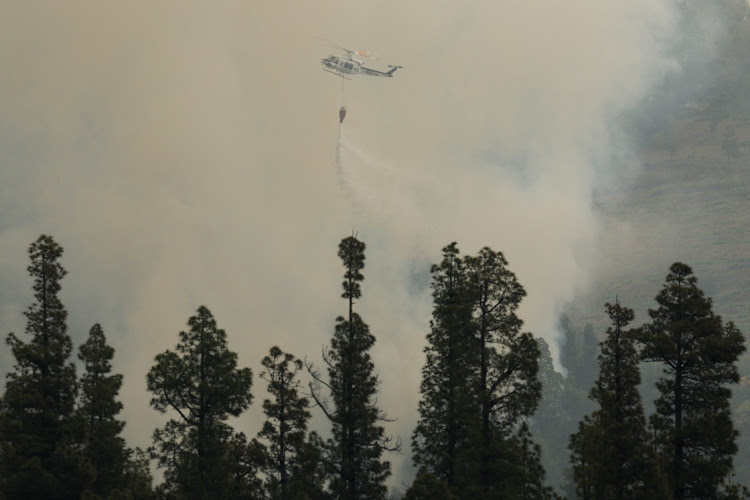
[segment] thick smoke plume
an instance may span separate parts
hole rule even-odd
[[[426,271],[444,245],[456,240],[465,254],[486,245],[503,251],[528,293],[521,312],[528,329],[556,344],[556,316],[586,283],[597,256],[601,227],[591,201],[592,191],[635,165],[626,138],[617,130],[617,116],[639,103],[674,65],[665,52],[676,32],[672,0],[447,2],[419,1],[329,2],[128,2],[2,3],[0,9],[0,315],[3,332],[24,330],[22,312],[32,298],[25,271],[27,245],[42,233],[52,234],[66,249],[63,265],[70,271],[62,286],[75,343],[81,343],[92,323],[100,322],[116,350],[116,369],[124,374],[125,434],[131,445],[145,446],[162,417],[149,409],[144,377],[156,354],[175,345],[178,332],[200,303],[210,307],[243,363],[258,372],[259,362],[273,344],[314,361],[331,336],[335,316],[343,312],[339,286],[342,269],[336,255],[337,242],[355,229],[368,246],[361,313],[378,339],[374,355],[382,380],[380,404],[399,420],[388,429],[408,440],[415,421],[423,346],[431,310]],[[387,62],[405,66],[391,79],[361,77],[346,84],[347,128],[337,132],[340,80],[320,70],[319,62],[330,50],[317,42],[316,33],[351,48],[375,50]],[[264,385],[256,379],[254,409],[236,425],[254,435],[260,427]],[[409,479],[409,450],[394,459],[394,485]]]

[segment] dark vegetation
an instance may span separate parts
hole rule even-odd
[[[618,303],[605,305],[611,324],[600,344],[590,326],[579,334],[570,334],[561,360],[572,368],[566,380],[554,368],[547,343],[525,331],[516,311],[526,293],[502,254],[485,247],[476,256],[462,256],[454,242],[443,249],[443,260],[431,268],[434,308],[427,338],[418,421],[411,440],[417,473],[405,499],[550,499],[562,493],[571,498],[746,498],[750,494],[733,476],[738,434],[731,417],[731,389],[740,379],[736,361],[745,350],[743,334],[716,314],[688,265],[673,263],[646,324],[628,329],[635,313]],[[98,323],[78,350],[83,370],[79,377],[66,321],[67,312],[58,297],[66,271],[60,261],[64,249],[45,234],[29,246],[35,300],[27,311],[26,341],[11,332],[6,339],[17,362],[7,377],[0,409],[0,498],[109,498],[386,499],[390,465],[382,453],[401,451],[401,439],[385,435],[387,416],[378,406],[379,379],[369,352],[376,339],[354,308],[361,295],[366,245],[353,236],[341,240],[339,254],[345,269],[342,296],[346,301],[346,315],[338,317],[330,346],[322,351],[327,374],[274,346],[261,361],[260,379],[267,382],[266,421],[255,439],[234,431],[227,418],[240,417],[252,402],[253,370],[238,366],[237,357],[208,307],[199,307],[174,348],[157,355],[145,381],[154,409],[171,417],[154,434],[150,450],[130,449],[120,435],[126,423],[117,418],[123,406],[117,399],[123,376],[110,373],[114,353]],[[642,362],[658,366],[654,409],[647,420],[639,390]],[[320,409],[332,426],[327,441],[307,427],[313,408]],[[152,460],[163,473],[163,482],[154,488],[149,465]],[[584,387],[590,387],[588,405],[584,404]],[[555,471],[548,479],[545,466]]]

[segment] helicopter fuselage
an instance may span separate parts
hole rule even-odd
[[[361,73],[362,61],[353,58],[349,58],[333,55],[331,55],[321,61],[325,70],[332,72],[340,76],[357,74]]]
[[[326,58],[321,60],[324,70],[332,73],[343,78],[349,79],[350,75],[362,74],[363,75],[383,77],[392,77],[394,72],[403,66],[388,65],[389,71],[381,71],[366,67],[363,61],[357,59],[350,55],[345,57],[343,56],[331,55]]]

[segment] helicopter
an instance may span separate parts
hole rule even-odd
[[[329,42],[329,45],[345,52],[346,56],[340,55],[331,55],[321,60],[324,70],[346,79],[351,79],[351,75],[361,74],[363,75],[385,77],[393,77],[393,73],[398,69],[403,68],[403,66],[393,65],[389,65],[390,71],[381,71],[367,67],[362,59],[357,58],[357,56],[372,59],[379,60],[372,52],[366,51],[354,51]]]

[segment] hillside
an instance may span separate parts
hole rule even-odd
[[[603,218],[604,236],[601,264],[595,272],[594,284],[571,304],[568,312],[573,324],[592,323],[599,332],[604,325],[603,304],[617,295],[621,301],[636,311],[637,321],[644,321],[671,263],[680,260],[692,266],[704,291],[714,299],[715,310],[727,320],[732,320],[746,333],[750,332],[750,202],[747,195],[750,184],[750,121],[723,120],[712,133],[710,120],[697,115],[674,121],[670,128],[654,135],[648,148],[641,152],[643,170],[619,197],[602,197],[595,202]]]
[[[636,311],[636,325],[648,320],[647,310],[655,306],[654,297],[662,286],[671,262],[682,261],[692,266],[701,287],[714,301],[714,310],[727,321],[733,321],[750,338],[750,176],[750,120],[722,120],[712,133],[710,120],[699,115],[672,122],[670,129],[654,134],[649,146],[640,153],[644,169],[619,197],[603,197],[596,202],[604,222],[603,257],[591,288],[577,298],[567,311],[573,330],[580,330],[590,322],[599,338],[607,327],[603,304],[616,298]],[[740,375],[746,377],[735,390],[732,404],[735,422],[740,434],[735,465],[736,481],[746,485],[750,483],[750,354],[746,352],[739,362]],[[658,367],[644,365],[642,391],[648,414],[653,410],[651,401],[657,396],[652,384],[660,375]]]

